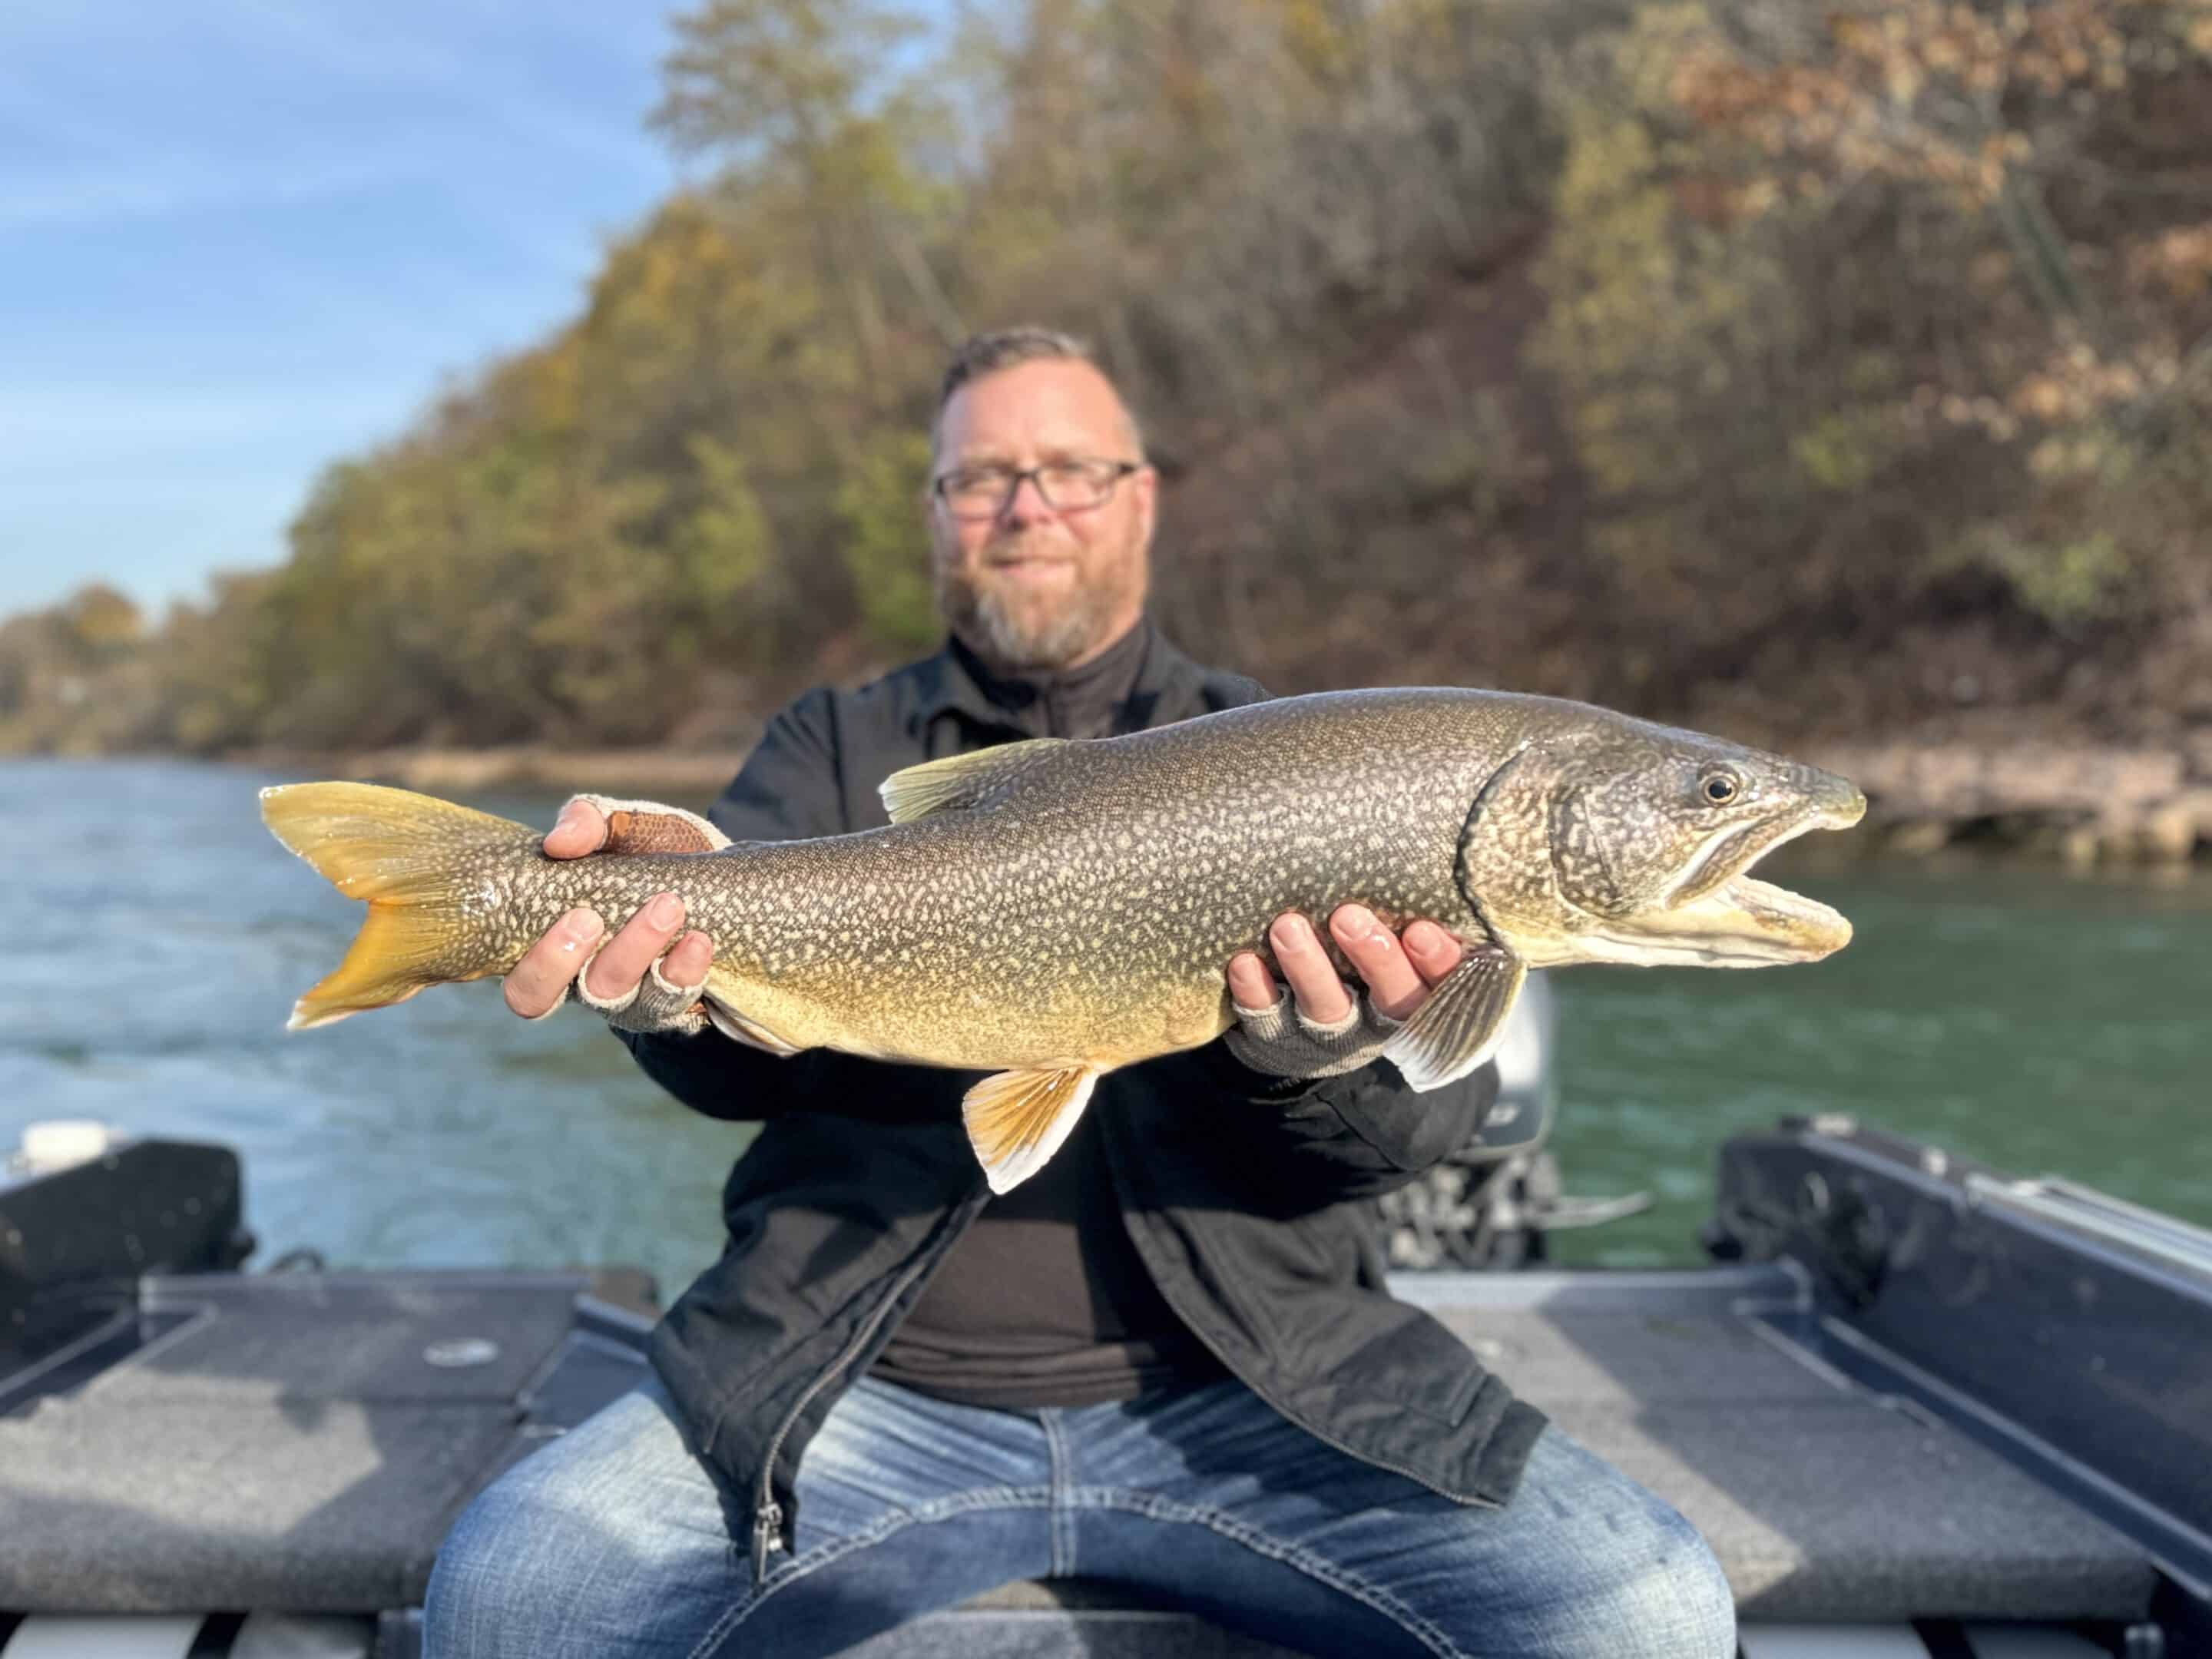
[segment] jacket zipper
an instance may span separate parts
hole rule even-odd
[[[905,1269],[836,1358],[807,1387],[780,1423],[769,1444],[758,1484],[751,1543],[751,1563],[754,1588],[757,1589],[765,1578],[769,1555],[784,1551],[782,1535],[783,1510],[774,1496],[774,1473],[783,1442],[812,1401],[851,1363],[912,1283],[933,1263],[941,1251],[929,1248]],[[972,1197],[949,1214],[942,1226],[948,1230],[966,1209],[980,1207],[980,1197]]]

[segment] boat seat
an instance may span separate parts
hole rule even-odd
[[[586,1281],[577,1275],[415,1273],[181,1277],[143,1281],[140,1321],[155,1339],[74,1389],[0,1415],[0,1611],[115,1613],[264,1609],[295,1613],[372,1612],[419,1604],[438,1543],[459,1510],[487,1480],[641,1375],[641,1321],[577,1307]],[[1564,1429],[1681,1509],[1716,1547],[1747,1620],[1897,1622],[1921,1617],[2133,1620],[2147,1614],[2156,1575],[2130,1542],[1962,1436],[1857,1389],[1778,1339],[1757,1316],[1761,1298],[1790,1292],[1780,1268],[1407,1277],[1396,1288],[1431,1309]],[[927,1651],[932,1631],[977,1659],[988,1629],[1086,1626],[1098,1641],[1119,1626],[1146,1656],[1259,1654],[1196,1620],[1079,1583],[1015,1586],[858,1650],[873,1659]]]

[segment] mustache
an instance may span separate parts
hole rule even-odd
[[[1052,553],[1041,550],[1022,549],[986,551],[981,562],[986,569],[1001,568],[1021,563],[1073,564],[1077,562],[1071,556]]]
[[[1048,561],[1054,562],[1074,562],[1079,554],[1057,538],[1025,534],[988,541],[981,550],[984,564],[999,564],[1031,561]]]

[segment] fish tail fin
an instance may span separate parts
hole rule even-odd
[[[368,914],[340,965],[296,1001],[287,1026],[305,1030],[406,1000],[427,987],[504,971],[503,945],[482,922],[486,884],[520,856],[538,850],[539,833],[524,825],[410,791],[349,782],[321,782],[268,787],[260,794],[263,818],[276,837],[348,896],[368,901]]]

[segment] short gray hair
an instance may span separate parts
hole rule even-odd
[[[1085,340],[1069,333],[1035,325],[1024,325],[972,335],[957,348],[945,370],[931,430],[933,452],[939,441],[944,410],[958,391],[969,383],[1016,366],[1032,362],[1075,362],[1088,365],[1106,380],[1121,404],[1136,457],[1145,456],[1142,426],[1114,377]]]

